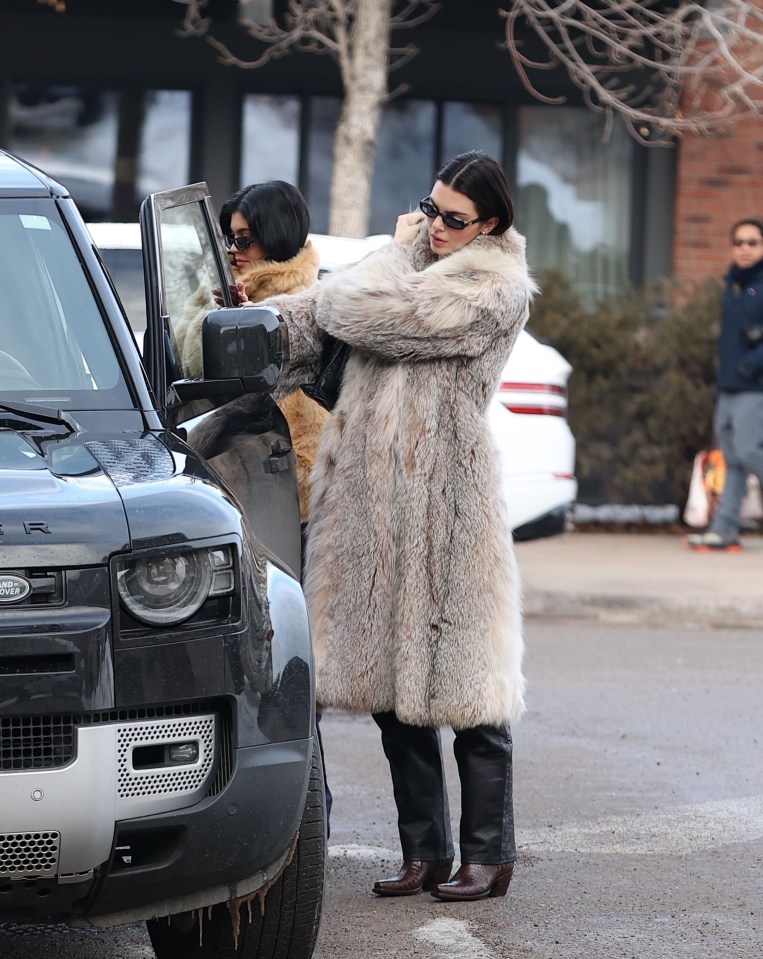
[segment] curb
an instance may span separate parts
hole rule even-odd
[[[527,619],[576,620],[609,624],[706,628],[721,628],[760,629],[763,622],[763,603],[725,605],[717,603],[708,603],[697,597],[668,600],[659,597],[610,594],[577,594],[573,596],[566,593],[528,589],[524,597],[524,614]]]

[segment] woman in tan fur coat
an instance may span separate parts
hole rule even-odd
[[[252,304],[277,294],[302,292],[318,279],[319,260],[318,253],[307,238],[309,226],[309,213],[305,200],[298,189],[285,181],[269,181],[248,186],[233,194],[221,208],[220,223],[228,248],[234,276]],[[317,454],[319,435],[330,414],[300,389],[283,397],[278,404],[288,423],[297,463],[297,474],[301,522],[305,524],[309,516],[310,475]],[[197,294],[197,302],[190,303],[187,317],[175,329],[182,366],[188,376],[201,375],[201,327],[208,310],[209,297],[206,288]],[[223,408],[230,411],[258,403],[257,398],[243,397]]]
[[[297,296],[268,300],[282,313],[289,332],[290,364],[282,390],[315,380],[326,333],[351,346],[337,404],[323,432],[314,472],[305,587],[314,643],[318,698],[323,706],[371,713],[381,729],[398,811],[403,864],[398,876],[375,883],[378,895],[409,895],[427,889],[440,899],[474,899],[506,893],[516,856],[512,801],[512,747],[509,723],[523,711],[522,632],[519,583],[510,530],[502,505],[499,466],[485,414],[500,372],[526,319],[534,285],[527,272],[524,240],[512,227],[513,209],[506,177],[496,161],[475,152],[458,156],[441,170],[431,192],[416,213],[400,216],[393,243]],[[454,857],[438,727],[452,725],[461,784],[460,869],[448,882]]]

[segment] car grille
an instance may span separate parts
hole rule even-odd
[[[222,763],[211,790],[213,794],[223,788],[232,771],[229,742],[231,732],[226,710],[207,702],[200,702],[87,713],[28,716],[0,716],[0,773],[31,769],[49,769],[62,767],[74,760],[76,753],[75,729],[79,726],[112,723],[139,722],[152,719],[185,718],[213,711],[221,713],[222,733]]]
[[[0,718],[0,771],[54,768],[68,764],[74,758],[74,732],[76,716],[50,715],[48,716],[34,716],[4,717]]]
[[[12,879],[33,876],[37,878],[51,877],[56,874],[60,850],[60,834],[55,831],[31,831],[29,832],[0,833],[0,876]]]

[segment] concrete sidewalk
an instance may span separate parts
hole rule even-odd
[[[600,621],[660,625],[763,627],[763,536],[751,534],[742,537],[742,553],[700,553],[689,550],[678,536],[662,533],[606,533],[572,532],[565,535],[515,544],[515,550],[525,590],[524,606],[527,617],[586,618]]]

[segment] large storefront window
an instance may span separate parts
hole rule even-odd
[[[253,95],[245,96],[243,110],[241,186],[275,179],[284,180],[294,185],[298,184],[301,106],[298,98],[285,96]]]
[[[138,182],[141,200],[147,193],[176,188],[190,179],[190,144],[192,101],[191,92],[162,90],[147,92],[144,124],[140,152]]]
[[[601,117],[583,109],[556,107],[527,107],[519,109],[519,147],[517,161],[517,228],[527,236],[528,261],[536,275],[548,269],[560,269],[573,279],[577,289],[588,305],[623,294],[629,279],[629,250],[631,239],[631,183],[634,153],[633,142],[622,125],[616,126],[608,144],[601,141]]]
[[[436,109],[434,103],[421,100],[401,100],[392,102],[383,112],[378,136],[376,160],[372,185],[372,211],[369,233],[393,233],[398,215],[418,208],[418,201],[430,193],[436,162],[435,148],[436,130]]]
[[[372,184],[372,205],[368,233],[393,233],[398,214],[416,208],[419,200],[430,191],[435,159],[436,108],[432,102],[416,100],[392,102],[383,112],[378,135],[376,159]],[[330,185],[333,162],[333,142],[341,104],[337,98],[315,97],[311,107],[309,174],[307,188],[313,232],[324,233],[328,230]]]
[[[518,229],[528,237],[528,259],[536,276],[553,267],[568,275],[587,305],[623,295],[629,282],[633,219],[631,207],[634,143],[622,126],[615,127],[610,142],[601,142],[601,117],[580,107],[519,107],[509,142],[517,141],[515,199]],[[415,208],[420,198],[429,192],[437,167],[460,152],[478,148],[500,161],[505,156],[506,114],[503,105],[451,101],[440,107],[441,126],[438,131],[438,107],[433,101],[395,100],[383,110],[374,171],[369,233],[392,233],[398,213]],[[310,102],[308,178],[303,187],[309,202],[313,232],[328,231],[333,142],[340,111],[339,98],[315,97]],[[293,156],[297,151],[297,112],[293,124]],[[279,121],[283,131],[289,124]],[[292,142],[285,134],[282,142]]]
[[[311,230],[317,233],[328,233],[330,189],[333,162],[333,143],[340,112],[340,102],[338,98],[330,97],[312,97],[310,109],[308,174],[304,190],[310,208]]]
[[[191,113],[191,94],[185,91],[125,91],[121,93],[86,87],[36,87],[16,85],[10,102],[11,147],[14,152],[43,169],[69,189],[87,220],[136,219],[139,202],[149,193],[171,188],[188,181]]]
[[[502,112],[498,105],[454,102],[444,104],[443,111],[442,161],[445,162],[460,153],[476,149],[481,150],[500,162],[502,158],[503,146]]]

